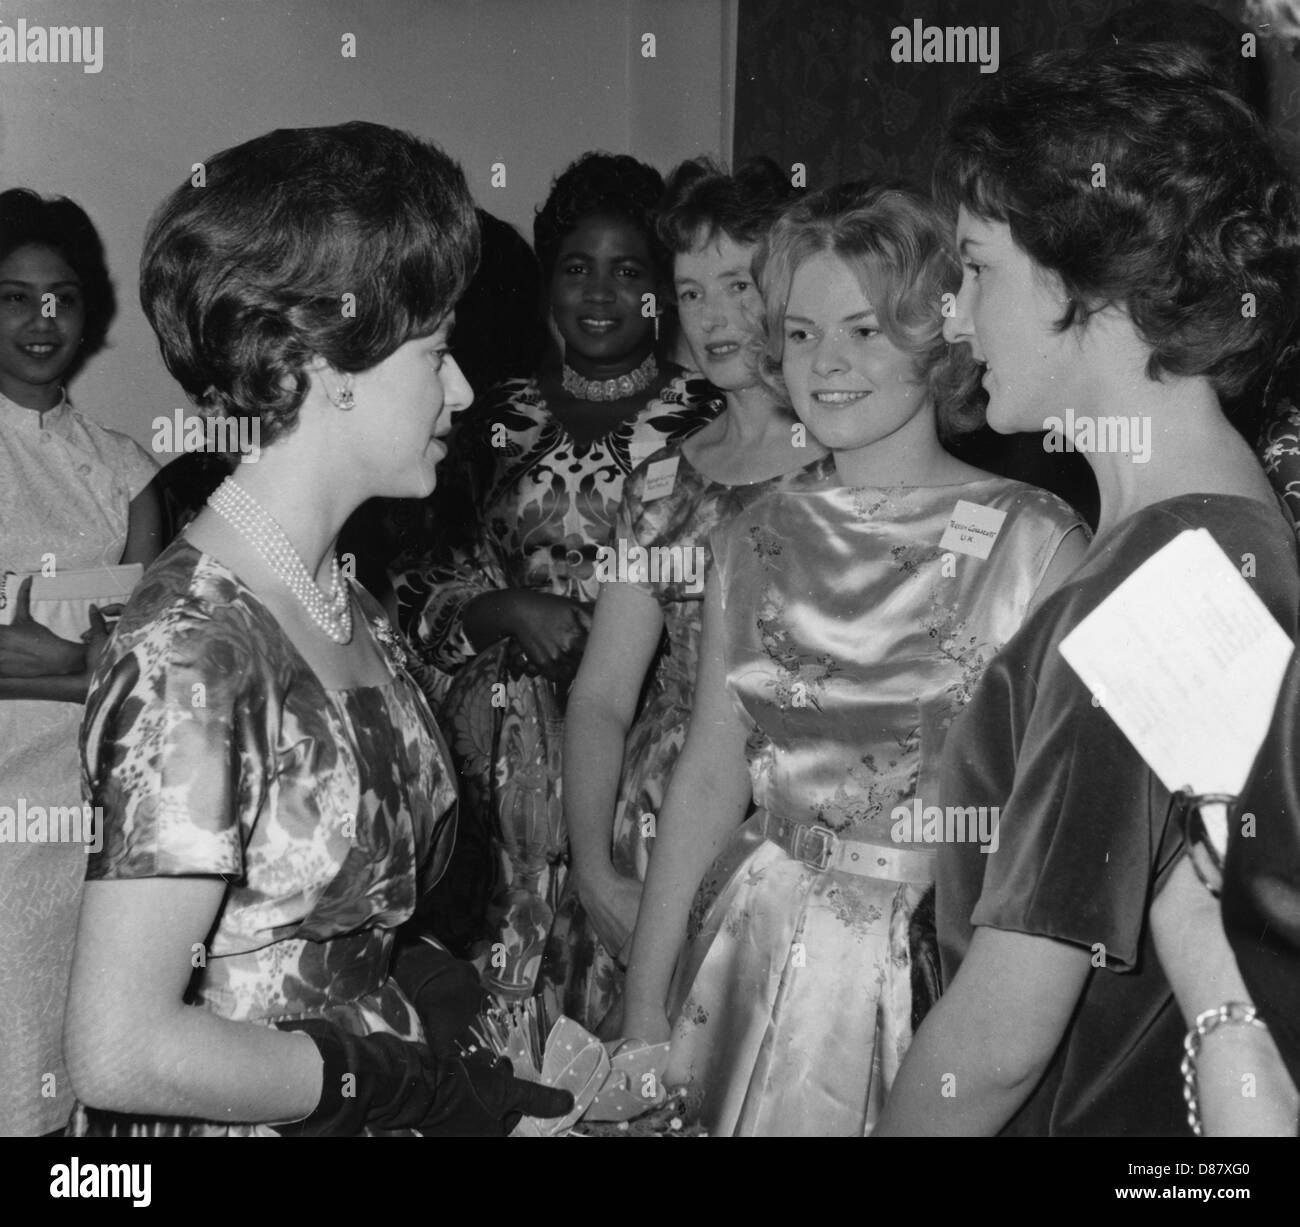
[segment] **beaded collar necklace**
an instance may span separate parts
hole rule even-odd
[[[634,371],[617,377],[603,380],[586,379],[567,364],[563,365],[562,384],[564,391],[578,399],[590,401],[612,401],[632,396],[650,387],[659,373],[655,356],[652,352]]]

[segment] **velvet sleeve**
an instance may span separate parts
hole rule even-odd
[[[1099,966],[1126,971],[1135,965],[1144,927],[1150,881],[1174,858],[1174,850],[1160,847],[1169,794],[1057,650],[1059,642],[1081,616],[1073,595],[1061,592],[1044,607],[1057,606],[1056,632],[1045,637],[1036,683],[1037,696],[1016,755],[1015,783],[998,816],[998,845],[985,859],[982,892],[970,918],[971,924],[1042,936],[1090,948]],[[1015,686],[996,661],[984,681],[996,706],[1016,702]],[[947,804],[966,804],[960,796],[946,796]]]

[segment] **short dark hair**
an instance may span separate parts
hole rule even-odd
[[[664,186],[662,177],[654,168],[628,155],[587,152],[569,165],[555,180],[544,204],[537,210],[534,221],[534,248],[546,280],[551,278],[562,242],[584,219],[595,216],[609,216],[625,220],[644,235],[658,276],[666,280],[668,262],[666,250],[656,234],[655,217]]]
[[[763,156],[749,159],[730,174],[710,158],[700,157],[684,161],[670,173],[658,213],[657,234],[672,254],[686,253],[724,233],[736,243],[748,245],[759,242],[781,208],[796,195],[788,177],[772,159]]]
[[[4,260],[20,248],[31,245],[43,245],[58,251],[80,280],[85,311],[81,356],[85,356],[101,347],[116,308],[114,290],[108,273],[102,241],[92,221],[83,209],[72,200],[59,196],[44,198],[34,191],[19,187],[0,193],[0,260]]]
[[[982,425],[982,411],[971,402],[978,372],[967,345],[950,345],[943,336],[943,295],[957,293],[962,278],[949,221],[927,197],[898,182],[854,181],[819,190],[789,204],[772,225],[754,263],[764,302],[767,343],[762,365],[765,378],[783,399],[788,397],[781,370],[784,353],[784,318],[795,273],[806,260],[823,251],[837,256],[852,270],[878,319],[881,330],[894,345],[913,356],[918,380],[925,382],[934,399],[941,436],[946,439]]]
[[[1243,28],[1222,14],[1205,5],[1187,0],[1141,0],[1128,8],[1119,10],[1089,35],[1088,45],[1094,47],[1121,44],[1167,45],[1181,44],[1196,48],[1219,77],[1224,88],[1240,97],[1262,115],[1266,109],[1267,88],[1261,57],[1243,55]]]
[[[478,258],[478,230],[473,204],[460,167],[438,148],[405,132],[370,123],[354,122],[325,128],[280,129],[218,154],[163,202],[148,226],[141,266],[141,299],[168,368],[195,402],[216,411],[260,417],[264,444],[293,429],[308,386],[305,364],[316,354],[344,372],[361,372],[381,362],[408,340],[434,332],[472,277]]]
[[[1202,57],[1191,48],[1171,44],[1159,47],[1127,46],[1037,54],[1006,64],[996,76],[983,78],[957,106],[945,129],[936,166],[936,193],[948,205],[1009,226],[1014,241],[1040,265],[1058,275],[1071,303],[1058,325],[1064,331],[1110,303],[1124,306],[1151,352],[1147,375],[1207,376],[1221,396],[1234,396],[1271,363],[1293,325],[1300,302],[1300,218],[1295,193],[1252,109],[1224,89]]]

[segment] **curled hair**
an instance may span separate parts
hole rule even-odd
[[[90,218],[78,204],[62,196],[44,198],[28,188],[13,188],[0,194],[0,260],[4,260],[20,248],[31,245],[43,245],[58,251],[80,280],[84,309],[81,357],[87,356],[101,346],[116,308],[115,296],[107,268],[102,242]]]
[[[782,207],[796,196],[788,177],[772,159],[765,157],[750,158],[731,175],[710,158],[700,157],[682,162],[669,176],[657,218],[657,232],[661,241],[673,255],[689,252],[723,234],[738,244],[749,245],[759,242]]]
[[[668,256],[656,233],[655,216],[664,185],[658,170],[630,156],[591,152],[582,155],[557,177],[547,198],[534,218],[534,248],[546,280],[552,277],[562,241],[587,217],[610,216],[627,222],[644,235],[659,280],[667,280]]]
[[[764,302],[767,342],[762,364],[765,377],[782,398],[788,398],[781,372],[784,349],[784,318],[795,273],[806,260],[822,252],[834,254],[853,271],[888,340],[914,358],[918,380],[924,380],[935,402],[940,433],[945,438],[980,426],[983,414],[970,403],[978,371],[967,346],[950,346],[943,337],[943,295],[959,290],[961,276],[948,221],[929,200],[904,185],[863,181],[838,185],[813,193],[790,204],[774,222],[755,262]]]
[[[1261,116],[1266,108],[1267,85],[1261,57],[1242,55],[1243,27],[1206,5],[1185,0],[1141,0],[1130,7],[1118,10],[1104,23],[1089,34],[1087,46],[1099,47],[1118,44],[1166,45],[1171,43],[1191,46],[1203,56],[1209,68],[1219,76],[1222,87],[1242,98]]]
[[[945,129],[936,170],[936,193],[945,204],[1009,226],[1014,241],[1040,265],[1058,276],[1070,304],[1057,327],[1084,324],[1093,312],[1111,305],[1124,307],[1150,352],[1147,375],[1206,376],[1221,396],[1234,396],[1269,366],[1293,326],[1300,297],[1300,215],[1292,188],[1250,107],[1223,89],[1209,64],[1191,47],[1165,45],[1155,49],[1135,45],[1033,55],[983,80],[960,102]]]
[[[220,153],[205,163],[203,184],[185,183],[166,199],[148,224],[141,269],[141,299],[168,368],[195,402],[214,412],[260,417],[264,443],[292,430],[309,384],[305,364],[318,355],[339,371],[357,373],[379,364],[407,341],[434,332],[469,282],[478,260],[478,227],[472,202],[461,169],[436,147],[399,130],[355,121],[329,128],[281,129]]]

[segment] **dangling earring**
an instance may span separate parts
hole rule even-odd
[[[653,322],[654,340],[657,347],[660,339],[660,320],[661,312],[656,311],[653,318]]]
[[[333,404],[342,411],[352,411],[355,407],[355,396],[352,384],[352,376],[346,373],[343,377],[344,381],[338,392],[330,397]]]

